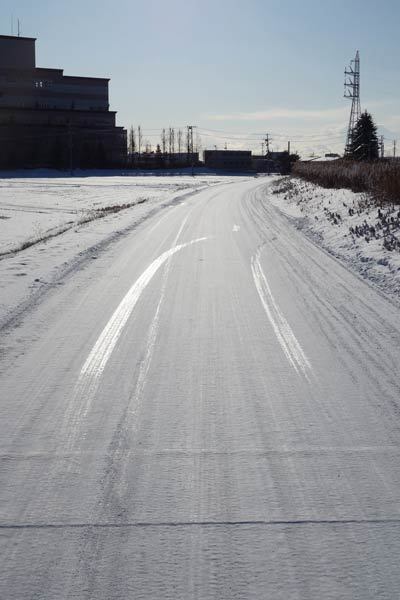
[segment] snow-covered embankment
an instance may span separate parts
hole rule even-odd
[[[373,199],[364,193],[355,193],[347,189],[326,189],[294,177],[283,177],[276,180],[268,190],[268,199],[311,239],[363,277],[376,285],[394,299],[400,302],[400,207],[389,203],[379,207]]]

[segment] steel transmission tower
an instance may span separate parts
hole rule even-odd
[[[344,81],[345,88],[344,97],[352,99],[352,103],[348,128],[346,142],[345,153],[349,153],[353,139],[353,135],[354,129],[361,115],[360,100],[360,65],[359,50],[356,53],[355,59],[350,62],[350,66],[345,71],[345,83]]]

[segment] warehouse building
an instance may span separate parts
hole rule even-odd
[[[247,171],[252,169],[251,151],[233,150],[205,150],[203,155],[204,159],[204,163],[206,167],[231,171]]]
[[[14,168],[51,167],[60,168],[121,166],[125,164],[127,147],[125,128],[116,126],[116,112],[109,110],[109,79],[101,78],[65,76],[62,69],[36,68],[35,38],[0,36],[0,168]]]

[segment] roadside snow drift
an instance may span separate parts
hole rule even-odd
[[[388,203],[380,207],[366,194],[353,192],[346,189],[326,189],[300,179],[286,177],[277,179],[272,187],[267,188],[268,200],[289,217],[291,221],[311,239],[337,258],[345,263],[353,270],[396,299],[400,299],[400,207]]]

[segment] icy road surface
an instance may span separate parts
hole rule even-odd
[[[1,599],[164,600],[281,600],[394,600],[400,591],[400,309],[305,238],[265,197],[266,178],[208,188],[163,212],[148,218],[44,295],[19,326],[3,335],[1,360],[0,595]]]

